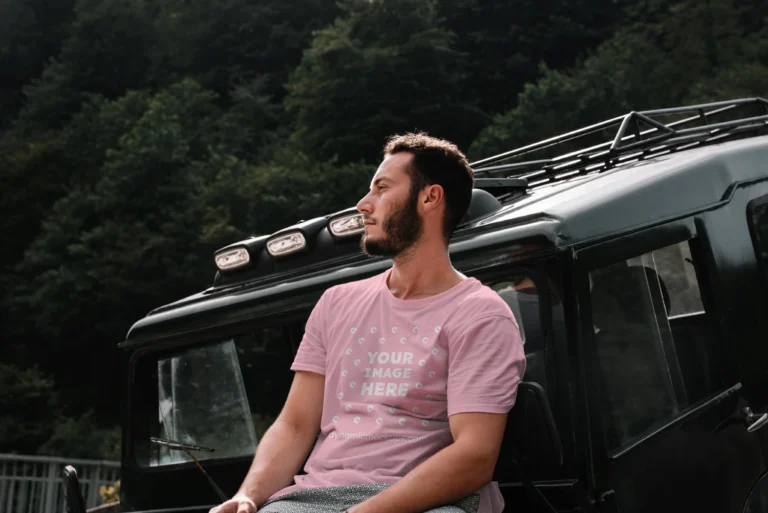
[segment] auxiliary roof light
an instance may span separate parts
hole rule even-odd
[[[267,242],[267,249],[270,255],[277,257],[284,256],[295,253],[305,248],[307,244],[305,237],[301,232],[297,231],[280,235],[268,241]]]
[[[250,255],[246,248],[242,247],[238,247],[233,249],[221,252],[215,255],[215,262],[219,270],[224,271],[229,271],[243,267],[250,263]]]
[[[365,228],[364,221],[362,214],[358,213],[339,217],[330,221],[329,226],[330,232],[336,237],[345,237],[355,235],[363,232]]]

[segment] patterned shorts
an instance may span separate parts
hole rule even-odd
[[[359,503],[379,493],[390,485],[381,483],[371,484],[315,488],[296,491],[286,494],[266,503],[263,507],[258,510],[259,513],[341,513]],[[479,505],[479,494],[473,494],[452,504],[432,509],[424,513],[476,513]]]

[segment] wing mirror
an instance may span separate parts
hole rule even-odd
[[[85,503],[82,494],[76,469],[70,465],[66,465],[62,472],[63,484],[63,488],[65,499],[65,513],[86,513]]]

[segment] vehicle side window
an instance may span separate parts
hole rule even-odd
[[[722,380],[712,357],[715,340],[712,321],[702,302],[696,268],[689,243],[685,241],[590,272],[592,318],[596,344],[596,366],[603,393],[602,412],[608,450],[619,448],[673,419],[691,405],[722,389]]]
[[[526,358],[526,369],[524,380],[537,382],[546,389],[547,385],[546,350],[546,345],[542,331],[540,311],[540,295],[536,285],[529,275],[523,274],[517,274],[504,279],[490,281],[486,284],[497,292],[502,299],[509,305],[519,325],[521,337],[524,343]]]
[[[760,266],[766,279],[768,280],[768,196],[764,196],[751,202],[748,208],[748,220],[757,258]]]

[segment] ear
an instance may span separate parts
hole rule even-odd
[[[444,203],[444,190],[440,185],[434,184],[428,186],[422,191],[421,198],[421,208],[426,213],[441,208]]]

